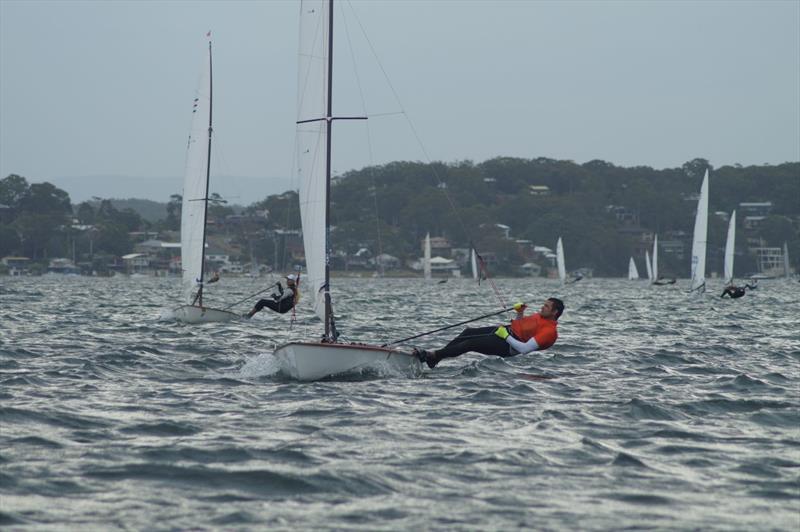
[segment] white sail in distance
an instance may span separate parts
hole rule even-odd
[[[565,260],[562,239],[560,236],[557,242],[557,248],[556,252],[557,256],[557,266],[559,278],[562,284],[566,284],[566,275]]]
[[[472,276],[474,280],[479,281],[479,270],[477,262],[477,255],[474,248],[471,251],[471,256],[470,260],[471,266]]]
[[[651,283],[654,282],[653,274],[649,252],[649,251],[646,250],[645,263],[646,261],[646,267],[648,279]]]
[[[708,170],[706,170],[700,191],[700,195],[698,202],[693,234],[693,243],[691,257],[691,271],[690,273],[691,283],[690,287],[691,291],[704,291],[705,287],[705,271],[707,239],[709,188],[709,181]]]
[[[628,280],[639,280],[639,274],[633,257],[630,257],[629,263],[628,276]]]
[[[658,239],[657,234],[654,237],[653,249],[652,260],[652,278],[651,282],[655,283],[659,279],[658,266]]]
[[[726,286],[733,283],[734,273],[734,256],[736,229],[736,211],[734,210],[731,215],[729,222],[725,249],[724,262],[724,282]]]
[[[430,234],[427,232],[424,242],[423,270],[424,278],[425,280],[429,280],[432,278],[431,265],[431,251]]]

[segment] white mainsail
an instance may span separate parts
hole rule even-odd
[[[479,270],[477,262],[477,256],[476,252],[473,247],[471,250],[471,255],[470,262],[471,266],[472,276],[474,280],[479,281],[480,279]]]
[[[556,261],[557,259],[557,266],[559,278],[562,284],[566,284],[566,275],[565,260],[562,239],[560,236],[557,242]]]
[[[423,270],[424,278],[425,280],[429,280],[432,278],[431,267],[431,249],[430,234],[427,232],[424,242]]]
[[[691,284],[690,288],[692,292],[697,291],[701,292],[705,291],[705,270],[707,239],[709,179],[708,170],[706,170],[700,191],[697,208],[693,234],[693,242],[691,258]]]
[[[639,274],[633,257],[630,257],[629,263],[628,276],[628,280],[639,280]]]
[[[327,2],[323,0],[301,2],[300,27],[296,142],[297,156],[296,169],[299,181],[299,199],[307,273],[305,281],[306,291],[311,294],[315,313],[325,321],[325,296],[328,291],[326,265],[329,258],[328,233],[326,226],[327,201],[328,125],[329,108],[327,99],[329,78],[328,74],[329,62],[328,34],[329,30]]]
[[[320,342],[292,342],[279,346],[273,353],[284,372],[299,380],[310,381],[364,368],[390,368],[406,373],[419,371],[420,363],[412,354],[391,348],[365,344],[338,343],[330,292],[330,259],[331,255],[327,220],[330,207],[331,135],[333,122],[337,119],[332,112],[331,76],[333,61],[333,0],[303,0],[300,5],[300,27],[297,134],[297,169],[299,181],[299,197],[307,271],[306,282],[313,297],[314,310],[325,325],[325,334]]]
[[[183,191],[181,217],[181,249],[183,305],[174,310],[175,319],[187,323],[223,322],[235,319],[239,315],[226,311],[207,307],[204,302],[204,273],[206,230],[206,220],[210,174],[210,151],[212,135],[212,48],[209,40],[208,47],[208,59],[202,72],[198,89],[193,104],[193,116],[187,150],[186,169]]]
[[[648,279],[651,283],[654,282],[653,274],[649,252],[649,251],[646,250],[646,254],[645,258],[647,274]]]
[[[734,256],[736,224],[736,211],[734,210],[731,215],[729,222],[725,249],[724,262],[724,282],[726,286],[733,283],[734,273]]]
[[[653,249],[652,260],[652,277],[651,282],[655,283],[659,280],[658,267],[658,239],[657,234],[654,237]]]
[[[209,168],[209,154],[211,134],[211,46],[209,42],[208,58],[201,75],[197,92],[193,104],[193,113],[187,153],[181,212],[181,251],[183,298],[186,304],[193,304],[196,292],[202,286],[204,265],[205,232]]]

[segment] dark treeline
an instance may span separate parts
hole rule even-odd
[[[631,254],[638,258],[643,233],[658,233],[661,239],[684,240],[688,252],[699,186],[706,168],[711,169],[708,271],[720,271],[727,223],[716,211],[729,214],[743,202],[772,202],[768,216],[747,229],[742,213],[738,217],[737,273],[756,270],[755,259],[746,252],[757,241],[763,246],[781,246],[787,241],[794,266],[800,253],[800,163],[757,166],[725,166],[714,170],[705,159],[691,160],[679,168],[659,170],[648,167],[620,167],[597,159],[583,164],[546,158],[530,159],[500,157],[482,162],[436,163],[398,162],[352,171],[337,178],[332,189],[332,244],[335,250],[353,254],[366,247],[373,256],[383,252],[405,260],[421,256],[420,242],[426,233],[447,238],[454,248],[468,248],[472,242],[480,252],[492,254],[494,274],[512,274],[529,258],[519,240],[554,249],[557,238],[563,236],[569,269],[591,268],[597,276],[622,276]],[[68,194],[50,184],[28,184],[24,177],[13,174],[0,181],[0,256],[23,255],[39,261],[49,257],[81,255],[99,264],[107,257],[131,252],[135,232],[177,232],[180,224],[180,195],[170,197],[163,220],[146,220],[132,208],[117,208],[110,199],[71,204]],[[228,240],[239,245],[245,253],[270,264],[281,251],[273,244],[275,229],[298,229],[300,225],[296,193],[274,195],[244,208],[244,214],[268,211],[258,226],[214,224],[209,231],[225,230]],[[676,255],[661,255],[662,272],[669,275],[686,276],[690,266]],[[221,219],[235,211],[215,195],[209,218]]]
[[[790,243],[790,256],[797,260],[800,207],[800,163],[788,163],[775,166],[727,166],[714,170],[705,159],[690,160],[680,168],[659,170],[644,166],[627,168],[596,160],[584,164],[550,159],[495,158],[476,165],[469,161],[453,164],[399,162],[350,172],[338,180],[333,190],[335,239],[352,248],[366,244],[374,247],[377,217],[384,250],[402,256],[419,254],[419,241],[427,234],[447,237],[455,247],[467,247],[472,240],[479,251],[497,253],[499,271],[511,272],[511,266],[522,262],[514,241],[521,239],[554,249],[558,235],[564,238],[568,268],[589,267],[599,275],[621,275],[626,271],[628,258],[638,248],[635,228],[663,235],[683,235],[689,248],[699,187],[706,168],[710,169],[709,270],[721,271],[722,254],[715,251],[724,247],[727,224],[715,211],[732,212],[742,202],[772,202],[771,215],[752,231],[740,231],[736,250],[746,250],[748,238],[762,238],[767,246],[782,246],[785,240]],[[668,274],[687,276],[689,267],[664,255],[661,263]],[[509,226],[511,239],[503,239],[494,225],[498,223]],[[530,186],[547,186],[550,194],[537,194]],[[617,218],[620,210],[630,214],[624,222]]]

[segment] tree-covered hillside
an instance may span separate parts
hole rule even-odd
[[[599,160],[578,164],[571,161],[499,157],[476,164],[472,162],[442,163],[397,162],[352,171],[336,178],[332,188],[332,245],[338,261],[344,253],[352,256],[365,248],[373,258],[382,252],[399,258],[402,265],[421,256],[420,243],[426,233],[446,239],[452,248],[469,248],[471,244],[490,259],[493,274],[517,274],[522,264],[533,261],[547,268],[550,262],[531,251],[535,245],[554,249],[557,238],[563,236],[569,269],[590,268],[599,276],[622,276],[631,255],[640,260],[656,232],[664,251],[660,256],[661,271],[667,275],[686,276],[689,268],[687,259],[697,196],[704,171],[711,170],[708,271],[720,271],[728,215],[738,209],[737,274],[758,270],[754,248],[788,246],[795,269],[800,262],[800,162],[770,166],[726,166],[715,170],[703,159],[690,160],[680,168],[658,170],[648,167],[621,167]],[[176,193],[166,205],[130,201],[125,208],[115,199],[71,204],[68,194],[50,184],[28,184],[24,177],[11,175],[0,181],[0,256],[19,255],[42,261],[49,257],[66,256],[93,263],[98,256],[119,256],[131,252],[135,240],[159,233],[175,242],[180,224],[181,197]],[[209,235],[224,240],[244,263],[251,259],[283,269],[301,254],[292,236],[300,227],[297,193],[287,192],[250,204],[240,215],[215,195],[209,207]],[[144,204],[148,212],[136,212]],[[741,203],[763,204],[748,207]]]
[[[745,236],[764,238],[764,245],[779,246],[789,240],[792,251],[799,248],[797,223],[800,212],[800,162],[772,166],[711,168],[706,160],[698,159],[685,163],[682,168],[658,170],[647,167],[624,168],[602,161],[591,161],[584,164],[550,159],[496,158],[477,164],[468,161],[452,164],[398,162],[351,172],[338,179],[333,189],[334,242],[351,249],[365,245],[376,246],[378,224],[384,251],[398,255],[419,254],[419,242],[427,233],[448,238],[455,247],[468,247],[471,240],[480,251],[497,253],[499,270],[508,272],[523,259],[518,256],[517,247],[499,235],[495,224],[510,226],[511,240],[527,240],[553,249],[558,236],[563,236],[570,268],[589,267],[600,275],[621,275],[627,267],[628,257],[637,253],[636,229],[673,237],[692,232],[697,195],[705,170],[710,168],[710,212],[723,211],[729,214],[743,202],[772,202],[771,214],[756,231],[743,232],[737,248],[746,248]],[[717,268],[716,248],[724,246],[726,223],[722,217],[711,215],[709,222],[709,268]],[[671,263],[668,255],[664,257],[664,266],[683,276],[689,265]],[[628,215],[621,221],[619,212]]]

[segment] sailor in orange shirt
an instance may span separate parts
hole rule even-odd
[[[529,316],[524,316],[526,305],[519,303],[513,306],[518,314],[509,326],[474,328],[467,328],[441,349],[433,351],[415,349],[414,354],[431,368],[435,367],[442,359],[456,357],[470,351],[488,355],[507,357],[547,349],[557,341],[557,321],[565,308],[562,300],[555,298],[550,298],[544,302],[539,312]]]

